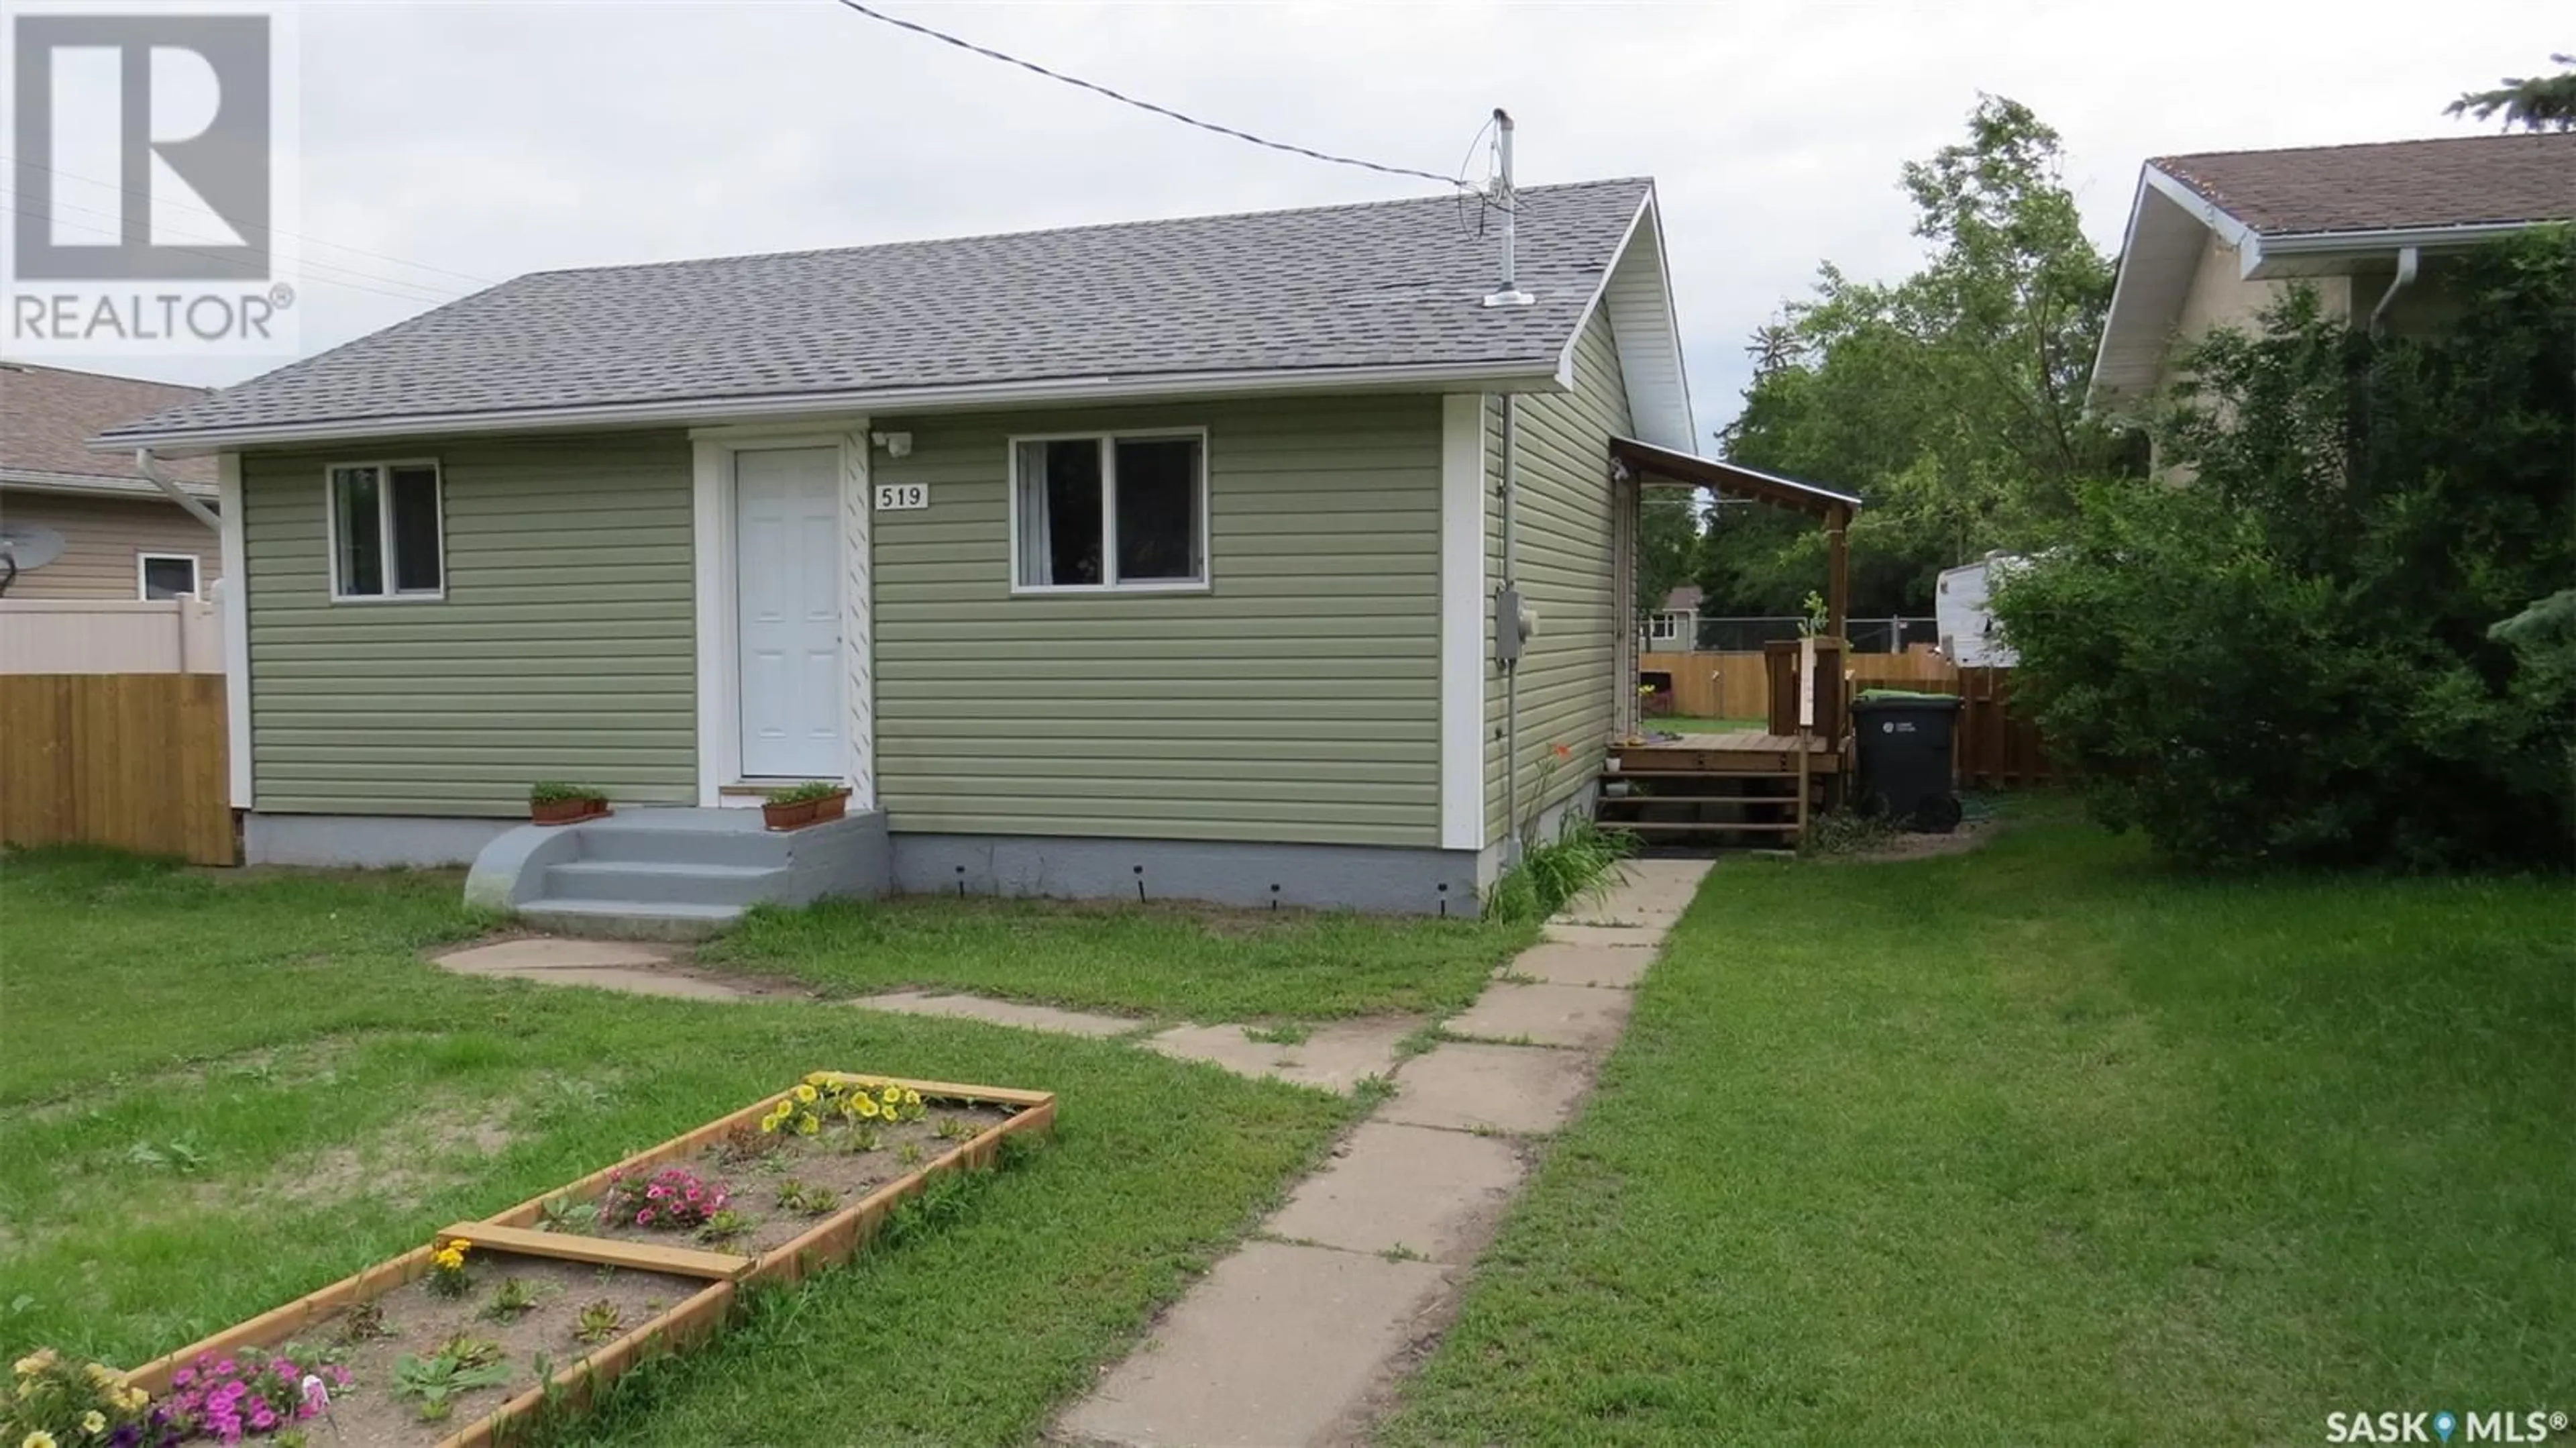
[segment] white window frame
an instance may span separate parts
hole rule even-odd
[[[191,565],[192,587],[185,592],[187,596],[204,597],[204,576],[201,556],[197,554],[160,551],[139,551],[136,555],[136,580],[137,598],[146,601],[153,601],[148,586],[148,564],[157,561],[185,560]]]
[[[1689,637],[1696,614],[1676,610],[1658,610],[1650,616],[1647,639],[1650,645],[1672,642],[1688,644],[1696,641]],[[1671,626],[1670,632],[1665,631],[1668,622]],[[1668,652],[1680,650],[1656,650]]]
[[[436,458],[346,459],[326,464],[323,471],[329,598],[334,603],[378,604],[441,602],[448,596],[449,564],[445,554],[443,469]],[[378,521],[387,583],[392,583],[396,574],[393,546],[391,471],[398,468],[429,468],[434,478],[433,498],[440,581],[436,590],[391,591],[371,594],[355,594],[345,591],[339,571],[341,559],[335,477],[337,471],[354,468],[376,468],[380,475]]]
[[[1007,440],[1008,541],[1006,567],[1012,596],[1146,594],[1203,594],[1212,591],[1213,567],[1211,544],[1212,455],[1207,427],[1178,426],[1011,435]],[[1116,443],[1193,439],[1199,444],[1195,499],[1199,525],[1200,577],[1190,580],[1111,581],[1095,584],[1026,584],[1018,571],[1022,557],[1020,460],[1024,444],[1091,440],[1102,448],[1102,486],[1103,570],[1114,575],[1117,519],[1115,459]]]

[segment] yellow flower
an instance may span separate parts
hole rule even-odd
[[[814,1086],[810,1084],[799,1084],[792,1093],[797,1102],[810,1104],[817,1100],[819,1094]]]
[[[883,1103],[890,1106],[900,1104],[904,1096],[901,1088],[889,1084],[883,1090],[881,1097]]]
[[[867,1096],[854,1097],[854,1104],[859,1116],[864,1119],[874,1119],[880,1115],[880,1111],[874,1099]]]
[[[916,1090],[906,1089],[904,1093],[904,1105],[909,1106],[917,1106],[921,1104],[922,1099]]]
[[[81,1421],[82,1430],[86,1433],[94,1436],[104,1433],[107,1427],[107,1420],[103,1414],[95,1409],[83,1414]]]
[[[449,1240],[448,1244],[449,1248],[461,1254],[471,1248],[473,1244],[468,1238],[456,1237]]]
[[[803,1079],[806,1084],[820,1087],[829,1081],[829,1073],[819,1070],[807,1074]]]
[[[765,1134],[775,1134],[779,1128],[779,1122],[777,1118],[763,1118],[760,1124],[761,1131]]]
[[[802,1135],[811,1136],[818,1133],[820,1124],[818,1118],[811,1116],[804,1116],[798,1121],[797,1128],[798,1133]]]
[[[92,1384],[100,1386],[111,1386],[117,1382],[116,1374],[102,1364],[93,1362],[86,1366],[85,1375]]]
[[[129,1387],[117,1396],[115,1402],[120,1411],[131,1413],[140,1411],[148,1404],[149,1396],[146,1391],[138,1387]]]
[[[57,1441],[51,1434],[40,1429],[29,1433],[21,1441],[19,1448],[58,1448]]]
[[[41,1372],[52,1365],[58,1358],[53,1348],[45,1348],[16,1361],[13,1368],[19,1376],[30,1376]]]

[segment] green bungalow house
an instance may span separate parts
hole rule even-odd
[[[252,863],[478,863],[469,893],[537,915],[720,923],[749,901],[888,891],[1159,897],[1465,914],[1504,862],[1516,822],[1589,800],[1607,741],[1633,707],[1628,571],[1636,484],[1698,471],[1654,187],[1636,178],[1522,190],[1515,297],[1502,296],[1501,248],[1444,198],[528,275],[257,379],[104,433],[93,446],[217,460],[224,570],[247,602],[228,612],[232,791]],[[784,835],[759,830],[761,790],[806,779],[851,786],[848,820]],[[547,830],[525,824],[528,786],[543,779],[601,786],[617,808],[608,820]]]

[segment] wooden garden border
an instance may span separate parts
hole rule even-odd
[[[436,1235],[439,1242],[458,1236],[498,1252],[624,1267],[692,1279],[708,1284],[664,1313],[581,1357],[437,1444],[435,1448],[483,1448],[500,1439],[510,1424],[544,1407],[550,1394],[572,1409],[587,1406],[594,1393],[656,1348],[675,1351],[703,1340],[721,1327],[742,1283],[790,1282],[848,1258],[875,1236],[894,1207],[939,1175],[993,1164],[1007,1135],[1051,1132],[1055,1114],[1054,1094],[854,1073],[825,1072],[829,1083],[891,1084],[916,1091],[927,1101],[990,1103],[1014,1107],[1010,1116],[758,1257],[534,1229],[548,1201],[588,1201],[602,1194],[610,1178],[688,1154],[759,1118],[792,1094],[793,1086],[480,1222],[455,1225]],[[436,1243],[423,1245],[123,1374],[124,1382],[159,1397],[169,1392],[172,1373],[201,1356],[280,1344],[343,1308],[388,1293],[428,1272]]]

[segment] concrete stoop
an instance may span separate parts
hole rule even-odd
[[[467,904],[512,911],[535,926],[568,934],[636,939],[687,940],[709,937],[739,920],[748,907],[757,903],[804,904],[827,895],[874,897],[886,893],[891,876],[886,816],[873,810],[792,831],[768,832],[757,809],[645,808],[571,825],[517,827],[498,837],[479,854],[465,884]]]

